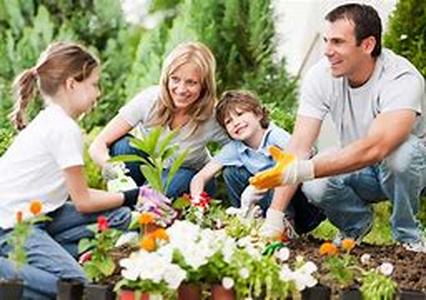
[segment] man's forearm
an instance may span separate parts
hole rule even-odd
[[[274,193],[272,201],[270,208],[281,211],[282,212],[286,210],[290,202],[298,187],[298,185],[292,185],[290,186],[286,186],[278,187],[274,189]]]

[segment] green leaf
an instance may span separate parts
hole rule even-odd
[[[83,238],[85,239],[81,239],[78,244],[78,253],[81,254],[91,249],[96,246],[96,242],[93,240],[87,239],[89,238]]]
[[[129,154],[127,155],[120,155],[112,157],[109,161],[110,162],[144,162],[145,160],[141,157],[135,154]]]
[[[164,191],[161,179],[161,174],[160,174],[157,172],[151,167],[146,165],[142,165],[141,168],[142,173],[145,177],[152,188],[162,193],[164,192]]]
[[[173,162],[171,166],[170,167],[169,172],[167,178],[165,189],[167,191],[170,184],[174,176],[178,170],[182,165],[185,160],[186,157],[189,152],[189,151],[187,148],[186,150],[180,153]]]

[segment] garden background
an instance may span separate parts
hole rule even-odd
[[[96,108],[80,121],[85,131],[87,145],[94,136],[138,90],[158,82],[163,57],[178,43],[189,40],[198,40],[207,44],[216,56],[217,66],[218,93],[231,88],[243,88],[255,91],[270,109],[274,121],[291,132],[297,106],[299,77],[290,75],[286,70],[285,59],[277,59],[276,50],[277,44],[273,16],[274,1],[264,0],[251,1],[247,0],[126,0],[0,0],[0,155],[6,150],[16,134],[7,118],[12,106],[10,87],[13,79],[23,69],[33,66],[41,51],[51,42],[57,40],[68,40],[77,41],[88,47],[100,57],[103,67],[101,83],[102,96]],[[388,29],[384,36],[384,45],[407,58],[426,76],[426,3],[422,0],[399,0],[390,18]],[[369,242],[384,244],[391,242],[390,229],[388,222],[391,209],[388,202],[376,205],[377,218],[373,230],[367,238]],[[86,173],[91,187],[104,187],[99,170],[86,155]],[[332,237],[335,229],[325,221],[315,232],[322,237]],[[419,219],[426,226],[426,200],[422,198]],[[38,112],[42,105],[40,99],[30,106],[30,118]]]

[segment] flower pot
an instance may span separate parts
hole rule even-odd
[[[84,291],[85,297],[86,300],[114,300],[115,298],[115,294],[112,289],[111,287],[102,285],[92,284],[90,284],[85,287]]]
[[[421,291],[407,290],[401,290],[399,293],[399,299],[402,300],[426,300],[426,294]]]
[[[142,293],[138,292],[140,291],[126,290],[120,290],[118,294],[119,294],[119,300],[161,300],[164,298],[160,295],[158,294]]]
[[[222,284],[213,284],[211,288],[211,299],[214,300],[235,300],[236,298],[235,292],[233,288],[229,289],[225,289]]]
[[[57,282],[58,293],[57,296],[57,300],[81,300],[83,296],[83,291],[84,287],[82,283],[79,281],[72,279],[62,279]]]
[[[201,298],[201,286],[196,284],[184,283],[179,286],[178,291],[178,300],[200,300]]]
[[[22,298],[23,288],[23,281],[19,279],[16,279],[12,280],[0,280],[0,299],[5,300],[11,300],[20,299]]]
[[[309,288],[304,289],[302,292],[302,300],[329,300],[331,297],[331,291],[330,287],[322,285],[323,284],[317,284],[316,286]]]
[[[341,294],[341,300],[362,300],[362,294],[360,290],[358,288],[352,287],[353,288],[348,288],[342,289]]]

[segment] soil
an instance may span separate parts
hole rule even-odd
[[[392,263],[394,267],[392,277],[397,284],[399,289],[421,291],[425,294],[426,290],[426,253],[417,253],[407,250],[400,245],[378,246],[363,243],[354,248],[351,253],[357,257],[358,261],[365,252],[371,255],[369,267],[375,267],[385,262]],[[301,255],[307,259],[312,260],[319,268],[320,282],[331,287],[333,291],[339,288],[328,282],[325,274],[325,270],[321,269],[321,263],[323,259],[319,253],[319,248],[323,241],[318,240],[310,236],[306,236],[290,242],[288,247],[294,250],[289,252],[291,253],[290,260],[294,259],[296,255]]]

